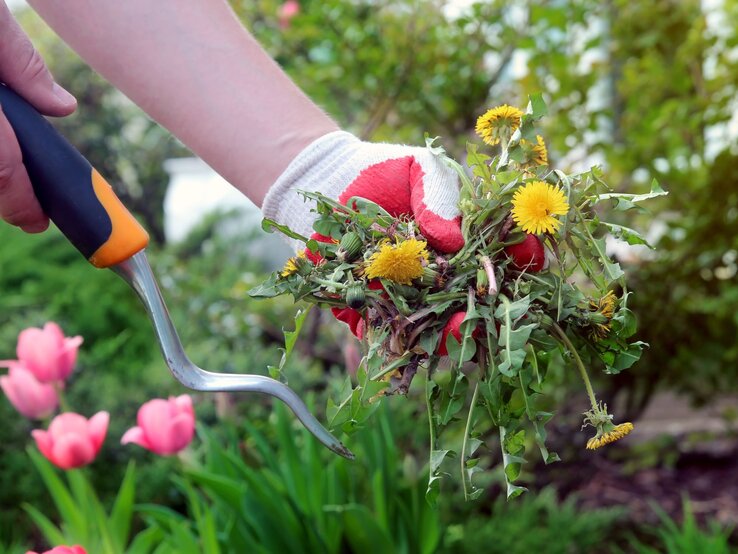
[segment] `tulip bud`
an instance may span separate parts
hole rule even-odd
[[[55,465],[65,470],[80,467],[91,463],[96,457],[100,450],[108,429],[109,416],[107,412],[99,412],[89,419],[72,412],[65,412],[55,417],[49,426],[48,430],[35,430],[31,432],[41,453]]]
[[[165,456],[175,454],[187,447],[193,438],[195,430],[195,415],[192,405],[192,398],[186,394],[166,399],[153,399],[143,404],[139,409],[137,419],[139,425],[131,428],[124,434],[121,440],[121,444],[134,443],[159,455]]]
[[[12,404],[23,416],[33,419],[41,419],[51,415],[58,405],[58,395],[53,385],[39,382],[28,369],[18,362],[10,361],[9,366],[9,371],[7,375],[0,377],[0,386]]]

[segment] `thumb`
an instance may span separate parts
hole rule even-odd
[[[76,100],[72,95],[55,82],[45,63],[28,38],[13,17],[5,3],[0,1],[0,63],[0,80],[22,96],[43,114],[53,116],[63,116],[72,113],[76,107]]]

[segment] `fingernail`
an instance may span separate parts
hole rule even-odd
[[[65,105],[76,105],[76,100],[74,96],[58,84],[54,82],[53,87],[53,92],[58,99]]]
[[[48,221],[44,221],[20,226],[20,227],[24,232],[33,234],[38,233],[45,231],[48,227]]]

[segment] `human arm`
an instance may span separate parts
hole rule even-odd
[[[201,0],[197,2],[132,0],[121,2],[114,0],[31,0],[31,4],[50,25],[93,67],[187,145],[257,205],[264,205],[265,215],[295,227],[300,232],[310,232],[309,206],[296,194],[299,189],[317,191],[345,202],[350,196],[366,196],[398,215],[414,215],[432,245],[444,251],[454,251],[462,245],[457,206],[457,179],[454,173],[435,159],[426,149],[364,142],[343,131],[292,82],[243,27],[224,0]]]
[[[130,98],[256,204],[261,205],[267,190],[299,152],[316,139],[339,128],[336,123],[306,97],[243,27],[224,0],[201,0],[194,2],[175,0],[93,0],[31,0],[31,5],[86,62]]]

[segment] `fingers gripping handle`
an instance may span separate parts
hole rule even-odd
[[[129,258],[148,244],[148,234],[123,205],[108,184],[81,154],[41,115],[30,104],[4,85],[0,85],[0,107],[13,128],[23,154],[23,160],[35,192],[43,210],[77,249],[96,267],[111,267]]]

